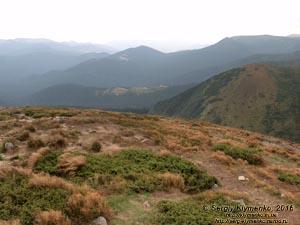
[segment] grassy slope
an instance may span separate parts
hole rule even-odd
[[[68,184],[59,185],[67,194],[66,198],[77,189],[72,183],[80,184],[80,192],[88,191],[82,184],[87,184],[92,195],[76,197],[80,204],[102,197],[115,213],[109,224],[198,224],[209,224],[213,218],[222,218],[224,214],[211,211],[203,213],[203,204],[225,204],[234,205],[243,201],[248,205],[261,205],[294,204],[294,212],[279,212],[279,218],[288,218],[291,224],[297,224],[299,216],[300,188],[298,183],[299,177],[298,168],[300,164],[300,146],[291,142],[246,131],[215,125],[193,120],[184,120],[164,117],[107,112],[96,110],[83,110],[32,108],[5,108],[0,111],[9,117],[0,123],[0,144],[10,141],[15,145],[15,149],[0,153],[3,160],[0,164],[7,165],[12,164],[18,168],[25,167],[29,171],[37,166],[65,179]],[[169,171],[183,175],[187,188],[194,178],[192,172],[201,169],[218,179],[218,185],[208,190],[202,190],[196,194],[191,194],[181,187],[179,176],[164,176],[169,178],[161,189],[160,183],[154,182],[156,189],[138,192],[127,189],[134,183],[136,187],[143,187],[144,182],[135,182],[141,180],[143,170],[148,177],[156,177],[161,178],[161,174]],[[87,222],[101,213],[109,216],[109,212],[94,211],[98,207],[92,204],[84,205],[88,210],[79,215],[82,221],[78,221],[76,210],[71,211],[63,205],[57,209],[44,197],[42,210],[54,209],[59,210],[75,224]],[[57,187],[58,181],[48,181],[41,186],[41,179],[35,179],[35,184],[40,192],[47,191],[46,187]],[[6,171],[0,165],[0,186],[4,189],[13,184],[13,180],[3,180],[1,173]],[[40,161],[47,153],[61,152],[45,162]],[[95,141],[101,143],[101,150],[97,153],[91,148]],[[29,218],[5,213],[5,219]],[[39,206],[35,205],[34,213],[30,215],[30,222],[35,218]],[[252,165],[246,161],[253,162],[253,155],[261,163]],[[25,181],[21,191],[30,192]],[[66,162],[59,158],[62,153],[68,156]],[[237,181],[242,174],[248,181]],[[109,176],[103,173],[103,167],[108,168]],[[127,149],[144,149],[140,153]],[[27,145],[34,141],[40,145]],[[23,207],[26,216],[29,208]],[[200,179],[202,183],[211,179]],[[12,197],[16,188],[12,188]],[[124,164],[120,163],[125,156]],[[41,149],[41,145],[49,146]],[[30,135],[23,135],[26,131]],[[47,176],[41,173],[41,177]],[[77,179],[79,175],[83,179]]]
[[[300,140],[299,132],[300,126],[298,122],[300,114],[300,92],[298,87],[300,83],[300,71],[296,68],[286,68],[267,65],[248,65],[242,68],[229,71],[216,76],[201,84],[171,99],[157,104],[154,108],[154,113],[189,118],[196,118],[220,124],[254,131],[272,135],[296,141]]]

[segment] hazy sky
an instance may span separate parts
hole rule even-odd
[[[114,40],[148,40],[161,41],[184,42],[192,44],[199,43],[213,43],[226,36],[263,34],[284,35],[295,33],[300,33],[300,0],[295,0],[0,0],[0,39],[7,39],[20,37],[33,38],[47,38],[59,41],[71,41],[105,43]]]

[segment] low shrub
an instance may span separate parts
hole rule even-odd
[[[80,225],[84,225],[97,217],[102,216],[109,220],[113,217],[110,209],[106,204],[103,196],[94,190],[85,186],[77,186],[65,181],[64,179],[46,174],[35,174],[28,170],[18,168],[9,166],[2,166],[0,169],[0,217],[4,222],[0,221],[0,224],[15,224],[9,222],[15,220],[20,220],[20,224],[25,225],[69,225],[73,224]]]
[[[197,196],[185,200],[177,201],[169,201],[165,200],[158,203],[157,207],[157,211],[154,215],[153,224],[160,225],[170,225],[168,224],[177,225],[210,225],[214,223],[216,218],[226,218],[226,214],[220,211],[206,210],[202,209],[205,205],[209,207],[212,205],[223,206],[234,206],[239,204],[228,200],[220,194],[210,194],[204,193]]]
[[[292,185],[300,185],[300,175],[290,174],[291,173],[286,173],[280,172],[282,173],[279,173],[278,179],[281,181],[288,183]]]
[[[29,125],[25,127],[25,131],[26,130],[33,133],[34,132],[36,131],[35,127],[31,125]]]
[[[29,140],[27,143],[27,147],[30,149],[38,149],[45,146],[44,142],[40,139],[31,139],[33,140]]]
[[[58,162],[58,157],[63,154],[63,152],[59,150],[51,150],[53,151],[48,151],[42,152],[42,153],[36,161],[33,166],[33,171],[36,172],[45,172],[51,175],[57,175],[56,166]]]
[[[23,225],[32,225],[34,221],[35,213],[41,210],[48,210],[52,209],[56,210],[65,209],[65,204],[70,194],[65,190],[56,188],[46,187],[41,188],[35,187],[29,187],[28,177],[18,173],[11,173],[13,174],[8,174],[5,178],[0,180],[0,218],[4,220],[10,220],[19,219]]]
[[[98,177],[108,177],[113,180],[116,177],[120,177],[127,182],[126,187],[135,192],[152,192],[155,190],[160,189],[165,185],[169,185],[174,186],[178,185],[181,187],[179,175],[184,180],[184,186],[183,191],[189,193],[198,192],[212,187],[217,182],[216,178],[208,175],[204,170],[200,169],[192,163],[179,157],[170,155],[157,155],[148,150],[125,150],[109,155],[102,155],[75,153],[71,154],[85,156],[86,160],[86,165],[79,168],[74,171],[74,176],[70,179],[77,183],[82,183],[86,182],[93,186],[99,183],[99,179],[94,179],[96,174]],[[57,172],[58,159],[63,152],[61,151],[48,151],[37,161],[34,167],[34,172],[46,172],[55,175],[62,176]],[[178,174],[177,178],[173,177],[175,184],[171,183],[167,184],[167,181],[161,178],[161,174],[168,173]],[[110,182],[106,182],[108,189]],[[166,178],[167,176],[171,177],[170,174],[163,177]]]
[[[22,133],[16,138],[20,141],[24,141],[28,139],[29,139],[30,135],[29,136],[29,132],[26,132],[26,131]]]
[[[261,149],[245,148],[236,147],[228,144],[219,144],[215,146],[214,146],[213,150],[216,151],[221,151],[235,159],[241,159],[245,160],[250,164],[257,165],[261,165],[265,162],[264,161],[260,154],[261,154],[262,150]]]
[[[102,147],[102,146],[98,141],[94,141],[91,146],[90,150],[93,152],[97,152],[96,153],[101,151]]]

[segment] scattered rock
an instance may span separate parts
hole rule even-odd
[[[65,122],[65,118],[60,116],[57,116],[53,118],[53,120],[59,122],[60,123],[64,123]]]
[[[244,176],[239,176],[238,179],[240,181],[248,181],[249,179]]]
[[[9,142],[8,142],[4,144],[4,149],[7,151],[15,149],[14,148],[14,147],[13,143]]]
[[[150,205],[148,201],[146,201],[143,203],[143,207],[146,208],[150,208]]]
[[[215,183],[213,186],[213,188],[218,188],[219,186],[219,185]]]
[[[98,219],[93,220],[91,225],[107,225],[107,222],[105,218],[101,216],[97,218]]]

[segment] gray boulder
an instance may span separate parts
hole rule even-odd
[[[4,149],[7,151],[15,149],[14,148],[14,147],[13,143],[9,142],[6,142],[4,145]]]
[[[96,219],[92,221],[92,225],[107,225],[107,222],[105,218],[101,216]]]

